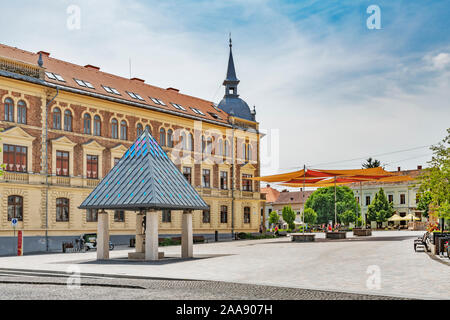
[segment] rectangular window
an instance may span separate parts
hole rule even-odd
[[[125,212],[122,210],[115,210],[114,215],[114,222],[124,222],[125,220]]]
[[[20,146],[4,144],[3,147],[3,162],[5,166],[5,171],[20,172],[27,172],[27,147]]]
[[[250,207],[244,207],[244,223],[249,224],[250,222]]]
[[[87,209],[86,214],[86,222],[97,222],[98,218],[98,210],[96,209]]]
[[[388,201],[389,203],[393,203],[393,195],[388,195]]]
[[[10,221],[14,218],[18,218],[18,221],[23,221],[23,197],[19,196],[11,195],[13,196],[8,196],[8,221]]]
[[[118,164],[116,163],[119,163],[120,159],[121,158],[114,158],[114,166]]]
[[[365,204],[366,206],[370,205],[370,196],[366,196],[366,200]]]
[[[186,178],[190,185],[192,182],[191,183],[192,176],[191,171],[192,173],[191,167],[183,167],[183,174],[185,178]]]
[[[56,151],[56,175],[59,176],[69,176],[69,152],[61,151]]]
[[[210,170],[208,169],[203,169],[202,182],[202,186],[205,188],[210,188]]]
[[[224,171],[221,171],[220,174],[220,188],[223,190],[227,190],[228,188],[228,172]]]
[[[248,179],[253,177],[252,176],[252,175],[247,174],[243,174],[242,177],[242,190],[245,191],[252,191],[252,180]]]
[[[165,209],[166,210],[162,210],[162,222],[169,223],[171,222],[171,210]]]
[[[202,222],[205,223],[210,223],[210,210],[203,210],[202,218]]]
[[[87,178],[90,179],[97,179],[98,177],[98,156],[94,155],[87,155]]]
[[[224,205],[222,205],[220,211],[220,222],[223,223],[227,223],[228,211],[228,207]]]
[[[56,201],[56,221],[59,222],[65,222],[69,221],[69,199],[65,198],[57,198]]]
[[[406,199],[405,194],[400,194],[400,204],[405,204],[406,203]]]

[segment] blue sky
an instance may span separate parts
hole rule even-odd
[[[386,153],[434,144],[442,139],[450,122],[450,21],[450,1],[324,1],[144,1],[106,0],[40,1],[5,2],[2,6],[4,12],[21,12],[20,20],[16,14],[5,15],[0,22],[1,42],[30,51],[48,50],[52,56],[82,65],[93,64],[108,72],[128,77],[130,57],[132,61],[132,75],[158,86],[179,88],[181,92],[219,102],[223,95],[222,81],[225,75],[228,51],[228,33],[232,32],[234,56],[241,97],[251,106],[256,105],[257,119],[270,136],[279,138],[279,145],[271,149],[263,143],[263,174],[287,171],[296,167],[330,163],[327,167],[352,168],[360,166],[362,160],[340,161],[375,155],[390,169],[415,168],[417,164],[425,165],[431,153],[426,147],[392,154]],[[381,10],[381,30],[369,30],[366,26],[368,5],[378,5]],[[81,29],[69,30],[66,26],[68,5],[77,5],[81,11]]]

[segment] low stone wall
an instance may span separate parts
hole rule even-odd
[[[346,237],[346,232],[336,231],[332,232],[326,232],[326,238],[329,239],[345,239]]]
[[[300,233],[295,233],[291,234],[291,241],[296,242],[311,242],[315,241],[315,234],[307,233],[304,234]]]
[[[372,234],[372,230],[370,229],[358,229],[360,228],[356,229],[357,228],[353,229],[353,235],[358,236],[371,236]]]

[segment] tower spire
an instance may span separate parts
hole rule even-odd
[[[230,47],[228,64],[226,78],[223,83],[225,87],[225,95],[237,95],[237,86],[239,82],[236,75],[233,57],[232,52],[232,43],[231,34],[230,32],[229,39],[229,47]]]

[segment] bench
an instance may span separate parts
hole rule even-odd
[[[428,251],[429,245],[428,247],[429,241],[428,237],[429,233],[427,231],[423,236],[418,238],[414,240],[414,250],[416,253],[418,248],[422,249],[424,251]]]

